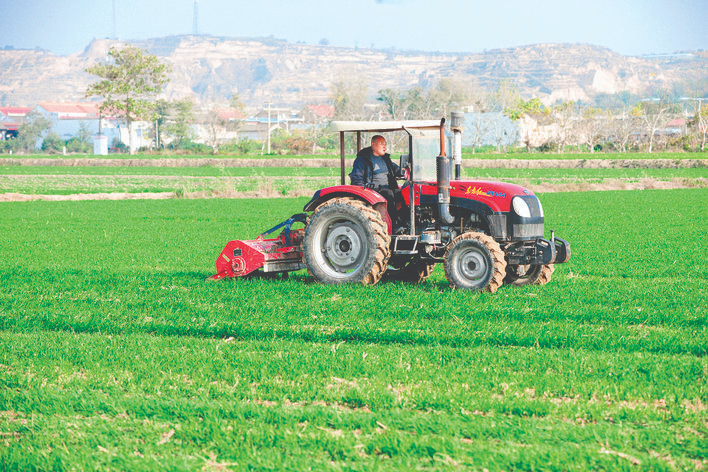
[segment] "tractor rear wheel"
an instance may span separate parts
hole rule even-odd
[[[303,251],[306,266],[311,275],[319,282],[330,284],[354,283],[377,284],[387,267],[387,263],[390,256],[390,237],[387,233],[387,227],[378,212],[365,202],[347,198],[338,198],[328,201],[317,208],[309,221],[305,230]]]
[[[493,293],[502,285],[505,274],[506,264],[504,254],[499,245],[492,237],[479,232],[467,232],[457,237],[450,243],[444,256],[445,275],[451,287],[456,289],[486,291]]]
[[[511,265],[507,266],[507,272],[504,280],[504,284],[517,286],[532,285],[544,285],[549,282],[555,269],[553,264],[549,264],[545,265],[529,265],[525,266]],[[519,268],[522,267],[525,271],[524,275],[519,275]]]

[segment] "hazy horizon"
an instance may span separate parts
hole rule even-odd
[[[224,0],[174,0],[166,10],[164,4],[156,0],[125,0],[19,1],[2,0],[0,4],[3,14],[0,20],[0,48],[11,46],[17,49],[45,49],[57,55],[69,55],[83,51],[93,39],[114,38],[130,41],[194,33],[195,6],[197,2],[198,33],[210,36],[264,38],[272,37],[294,43],[317,44],[321,42],[334,46],[442,52],[480,52],[486,50],[549,43],[586,44],[608,48],[625,56],[668,54],[680,51],[708,49],[708,34],[704,26],[708,13],[708,0],[630,0],[622,2],[599,0],[593,2],[553,0],[533,2],[518,0],[479,5],[461,0],[453,0],[434,6],[422,0],[315,0],[304,2],[273,0],[269,3],[235,2]],[[113,13],[114,1],[116,6],[115,24]]]

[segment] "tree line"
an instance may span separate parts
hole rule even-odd
[[[484,89],[470,79],[443,78],[427,87],[418,86],[405,90],[381,89],[371,101],[366,79],[351,77],[333,82],[328,103],[334,108],[334,120],[400,120],[435,119],[456,110],[467,111],[466,140],[473,153],[479,149],[501,152],[522,148],[528,151],[564,152],[570,150],[627,152],[631,151],[682,150],[705,151],[708,131],[708,80],[698,80],[682,93],[690,93],[693,97],[680,97],[677,91],[660,90],[645,99],[626,93],[596,96],[595,103],[568,101],[546,106],[537,98],[524,99],[516,85],[509,80],[501,80],[492,88]],[[128,45],[110,48],[106,62],[89,67],[85,70],[101,79],[87,87],[85,98],[100,97],[99,115],[119,118],[126,123],[132,140],[131,126],[137,120],[153,122],[151,138],[156,149],[182,150],[203,153],[231,152],[246,153],[256,151],[261,143],[233,141],[224,143],[241,127],[241,120],[223,116],[217,107],[200,111],[190,97],[169,101],[158,97],[169,80],[170,67],[140,48]],[[47,152],[91,152],[90,132],[83,126],[76,137],[64,141],[55,133],[47,133],[51,123],[39,113],[33,111],[19,128],[17,139],[0,143],[0,151],[34,152],[38,141],[44,136],[42,149]],[[277,129],[271,137],[276,151],[300,154],[332,151],[336,142],[328,131],[328,119],[306,111],[309,128],[289,133]],[[245,108],[236,93],[229,101],[229,109],[242,114]],[[196,143],[195,125],[199,125],[202,144]],[[133,147],[130,142],[126,149],[132,153]]]
[[[705,151],[708,138],[708,80],[695,81],[692,97],[682,97],[668,90],[658,90],[647,99],[624,92],[615,96],[599,95],[594,104],[567,100],[546,107],[539,98],[524,99],[515,83],[503,79],[492,89],[486,90],[468,81],[445,78],[427,90],[417,87],[402,91],[390,89],[378,90],[376,106],[366,103],[366,82],[353,80],[336,82],[332,88],[332,99],[335,109],[335,119],[348,120],[394,119],[427,119],[448,115],[451,110],[468,110],[465,134],[472,151],[481,148],[502,151],[521,145],[527,151],[565,152],[570,148],[589,152],[602,151],[622,152],[639,151],[649,152],[669,150]]]

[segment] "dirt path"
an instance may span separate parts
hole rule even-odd
[[[285,194],[276,190],[266,190],[262,188],[257,190],[240,192],[232,191],[168,192],[152,192],[130,193],[123,192],[109,193],[82,193],[66,195],[50,195],[11,193],[0,194],[0,202],[44,201],[118,200],[139,199],[170,199],[185,198],[189,199],[204,198],[257,198],[310,197],[315,192],[305,189],[290,191]],[[514,182],[527,188],[536,193],[574,192],[585,191],[675,189],[684,188],[708,188],[708,179],[680,179],[660,180],[652,178],[643,178],[639,180],[608,179],[600,183],[578,182],[532,184],[519,181]]]
[[[92,167],[243,167],[247,168],[270,167],[339,167],[340,163],[337,158],[317,159],[280,158],[266,159],[216,158],[197,159],[181,158],[149,159],[104,159],[82,158],[73,159],[41,158],[0,158],[0,166],[62,166],[77,167],[81,166]],[[464,159],[461,166],[465,168],[531,168],[535,169],[546,168],[687,168],[708,167],[708,159],[513,159]],[[346,159],[346,165],[352,167],[353,159]]]

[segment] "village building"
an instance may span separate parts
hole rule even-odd
[[[32,109],[31,107],[13,107],[7,106],[5,107],[0,107],[0,140],[16,138],[17,134],[20,125],[25,122],[27,115]]]
[[[151,134],[152,130],[152,123],[141,121],[134,121],[131,126],[132,130],[132,140],[130,139],[128,127],[123,120],[113,117],[100,116],[98,104],[92,103],[70,102],[39,102],[35,110],[47,118],[51,123],[51,131],[55,132],[64,140],[80,135],[83,129],[93,137],[102,136],[98,140],[106,143],[108,147],[115,147],[118,142],[127,145],[132,141],[133,151],[146,147],[150,147],[152,142]],[[101,151],[104,146],[99,147]]]

